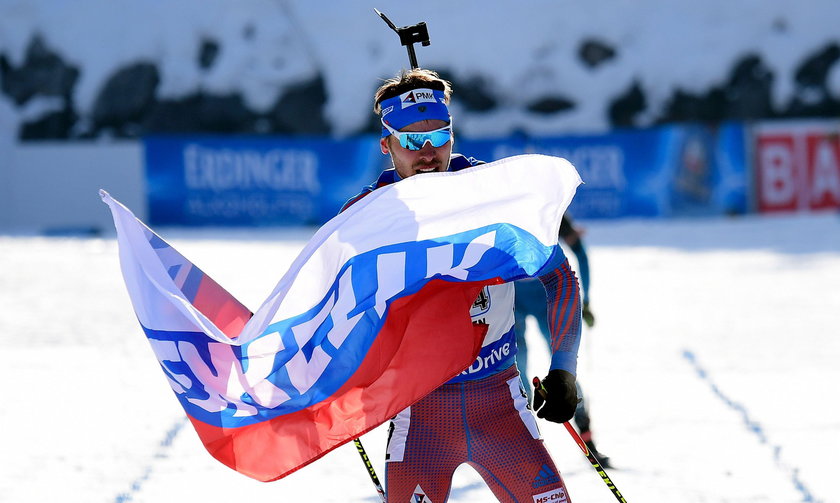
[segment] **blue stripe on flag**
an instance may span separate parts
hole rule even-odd
[[[196,267],[192,266],[191,265],[183,284],[180,288],[183,293],[188,300],[194,301],[202,279],[204,277],[204,273]]]
[[[384,306],[377,306],[377,296],[386,278],[377,277],[377,266],[384,257],[402,256],[403,271],[388,269],[388,276],[403,274],[400,291],[387,292],[386,306],[394,299],[416,293],[432,279],[437,278],[453,281],[483,281],[499,277],[510,280],[533,275],[552,257],[557,247],[543,245],[529,233],[508,224],[498,224],[437,239],[389,245],[354,256],[339,270],[331,287],[317,305],[302,314],[270,324],[258,338],[240,346],[215,341],[203,333],[144,329],[183,406],[191,416],[211,425],[229,427],[244,426],[301,410],[332,395],[358,368],[384,322]],[[277,403],[258,403],[256,392],[242,382],[267,382]],[[193,297],[202,273],[195,267],[182,289],[189,299]],[[482,245],[469,249],[479,238],[483,239],[490,231],[495,233],[492,248]],[[263,360],[249,360],[249,351],[253,348],[255,357],[264,358],[267,353],[274,358],[267,366]],[[328,338],[337,331],[348,334],[335,346]],[[346,306],[339,302],[338,295],[351,295],[355,301]],[[289,377],[288,364],[297,365],[296,380]],[[245,373],[245,379],[221,373],[230,371]],[[306,324],[320,319],[320,323],[307,328]],[[311,378],[314,382],[301,384],[304,378]],[[428,277],[430,264],[436,273]],[[347,312],[339,312],[342,305]]]

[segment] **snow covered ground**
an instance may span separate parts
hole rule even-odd
[[[835,480],[840,439],[840,338],[840,218],[836,214],[705,220],[586,222],[592,272],[592,301],[598,324],[584,334],[579,374],[591,408],[599,447],[617,464],[610,475],[629,503],[838,502]],[[0,501],[14,503],[219,502],[233,500],[260,502],[376,502],[376,496],[353,446],[345,446],[285,479],[264,485],[221,466],[204,451],[168,386],[133,315],[120,274],[115,238],[57,238],[0,235],[0,380],[5,391],[0,416],[3,455],[0,464]],[[158,229],[160,234],[252,308],[261,303],[310,234],[312,229],[235,231]],[[575,503],[615,500],[560,425],[542,423],[546,442],[559,464]],[[464,468],[457,473],[451,502],[494,501],[474,471]],[[362,438],[379,473],[383,475],[384,428]],[[529,324],[534,369],[545,367],[546,349]]]

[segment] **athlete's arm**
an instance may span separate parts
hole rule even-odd
[[[583,302],[588,303],[589,297],[588,293],[589,289],[589,266],[587,253],[581,237],[581,233],[572,220],[567,214],[562,217],[559,235],[573,252],[576,258],[578,266],[577,270],[580,276],[580,284]]]
[[[538,275],[546,291],[551,352],[551,360],[549,372],[535,391],[533,405],[538,417],[551,421],[561,423],[571,419],[578,404],[575,380],[576,366],[581,330],[581,317],[580,294],[577,279],[562,251],[557,247],[557,255],[552,262],[559,265],[548,267],[548,271]]]
[[[580,291],[577,279],[566,257],[558,247],[558,254],[545,271],[538,276],[545,289],[547,302],[551,357],[550,370],[558,369],[564,370],[575,376],[577,359],[581,333],[581,314]]]

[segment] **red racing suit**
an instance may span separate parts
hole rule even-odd
[[[488,330],[477,359],[460,374],[396,416],[390,424],[386,460],[386,489],[388,502],[442,503],[448,499],[453,471],[464,462],[476,469],[500,501],[513,502],[565,503],[571,502],[562,479],[543,443],[515,366],[516,340],[514,329],[514,284],[506,283],[484,287],[469,312],[474,322],[487,325]],[[538,276],[546,290],[552,355],[550,369],[562,369],[574,374],[580,337],[580,298],[578,282],[567,260],[558,246],[559,255]],[[395,169],[388,169],[343,206],[342,211],[372,191],[401,180]],[[456,171],[480,164],[477,160],[453,153],[448,171]]]

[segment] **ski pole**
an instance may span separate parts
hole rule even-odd
[[[625,499],[609,477],[602,465],[595,455],[591,452],[586,444],[572,425],[568,421],[563,424],[585,456],[586,456],[590,463],[619,502],[627,503]],[[544,400],[547,398],[547,391],[538,377],[534,377],[532,381],[536,391],[541,395]]]
[[[364,463],[370,477],[374,485],[382,503],[386,503],[386,498],[384,490],[377,476],[374,468],[359,438],[353,440],[356,448]]]

